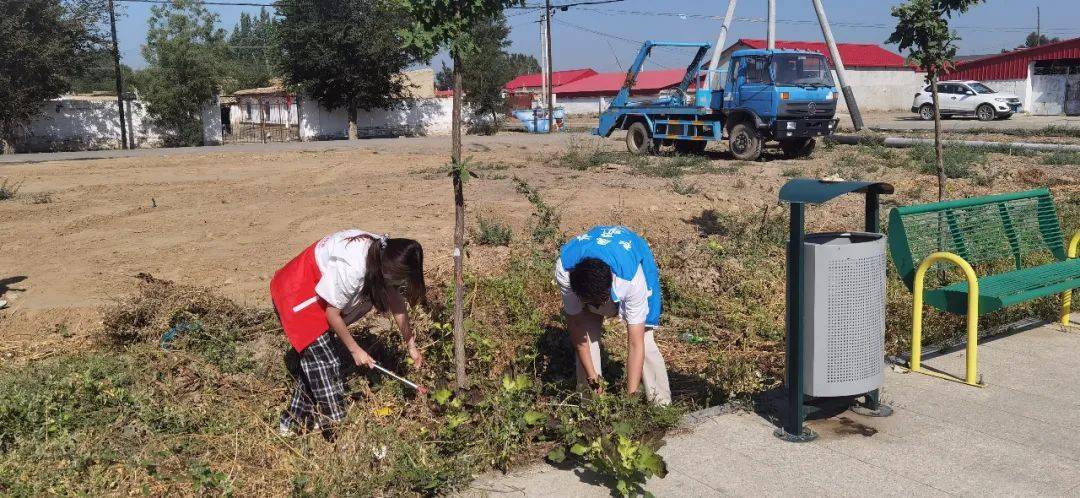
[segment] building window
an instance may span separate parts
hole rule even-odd
[[[249,122],[253,120],[253,109],[252,104],[250,100],[246,101],[246,107],[245,111],[246,119]]]

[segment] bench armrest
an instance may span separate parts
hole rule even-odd
[[[1080,253],[1080,228],[1073,234],[1068,247],[1067,257],[1071,259],[1080,256],[1079,251]]]
[[[954,264],[962,270],[968,283],[967,306],[967,327],[966,368],[965,383],[972,385],[978,385],[977,368],[977,354],[978,334],[977,330],[979,301],[979,286],[978,277],[971,265],[964,259],[958,255],[948,252],[935,252],[924,258],[917,269],[914,281],[913,298],[912,350],[910,364],[912,371],[921,371],[922,313],[925,273],[938,261],[946,261]]]

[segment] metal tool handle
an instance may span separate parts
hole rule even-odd
[[[420,390],[418,385],[400,376],[376,363],[375,362],[374,368],[384,373],[414,389]]]

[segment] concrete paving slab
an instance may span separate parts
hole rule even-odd
[[[907,496],[981,495],[1080,496],[1080,370],[1072,364],[1080,353],[1080,334],[1062,332],[1060,327],[1050,324],[1004,337],[980,347],[980,369],[988,380],[986,387],[978,388],[909,372],[898,367],[888,369],[882,399],[896,410],[890,418],[865,417],[848,411],[827,419],[807,422],[820,435],[816,441],[800,444],[787,443],[772,436],[773,425],[755,413],[715,411],[692,418],[695,422],[683,432],[670,436],[661,452],[669,464],[669,477],[650,481],[646,488],[658,496],[772,496],[809,495],[862,496],[868,495]],[[547,464],[514,471],[505,476],[483,476],[465,495],[562,496],[610,496],[610,489],[588,473],[557,469]],[[963,373],[962,350],[929,360],[927,364]]]

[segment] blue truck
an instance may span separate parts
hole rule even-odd
[[[662,146],[673,146],[677,153],[703,153],[709,141],[728,140],[731,153],[739,160],[755,160],[759,158],[766,143],[774,140],[787,157],[809,156],[815,148],[815,138],[828,136],[835,132],[838,120],[834,117],[838,96],[827,59],[820,53],[800,50],[737,50],[732,53],[727,71],[701,68],[702,62],[711,45],[707,43],[693,43],[646,41],[629,70],[624,84],[607,109],[600,116],[596,135],[608,137],[616,130],[625,130],[627,149],[634,154],[656,153]],[[649,101],[631,101],[631,92],[642,66],[654,49],[660,47],[698,49],[681,82],[671,93]]]

